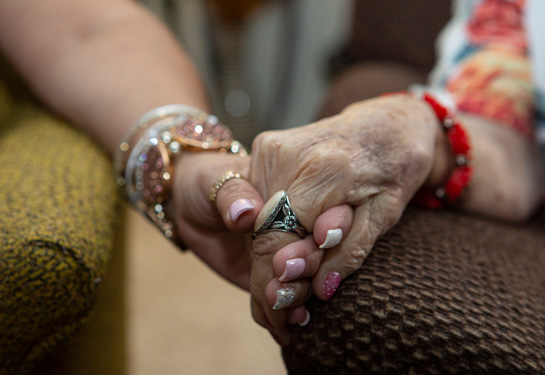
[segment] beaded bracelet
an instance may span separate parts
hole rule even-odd
[[[444,184],[434,189],[429,189],[423,188],[419,190],[413,199],[413,203],[429,208],[441,208],[446,204],[454,205],[470,182],[473,173],[473,169],[470,165],[470,144],[467,132],[460,122],[459,122],[450,114],[448,110],[429,94],[424,94],[422,98],[425,101],[431,106],[442,125],[450,144],[452,152],[455,158],[455,167],[453,171],[447,179]]]

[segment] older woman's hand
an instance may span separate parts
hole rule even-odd
[[[294,235],[276,231],[270,231],[257,236],[253,242],[251,284],[253,315],[257,322],[268,327],[279,342],[286,345],[289,340],[289,329],[286,323],[305,322],[309,317],[303,306],[313,292],[319,299],[326,300],[332,296],[341,281],[360,267],[370,252],[376,240],[396,223],[412,196],[427,179],[440,181],[448,169],[447,141],[432,109],[424,102],[405,95],[395,95],[353,104],[338,115],[310,125],[290,130],[263,133],[255,140],[252,153],[251,182],[266,200],[282,189],[287,191],[292,209],[304,228],[314,236],[299,241]],[[260,226],[270,211],[265,205],[264,214],[257,218],[256,227]]]

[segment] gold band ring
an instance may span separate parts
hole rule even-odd
[[[216,205],[216,200],[218,192],[225,183],[231,179],[236,178],[244,178],[241,174],[233,172],[234,171],[227,171],[220,176],[212,186],[210,192],[209,198],[212,203],[212,204]]]

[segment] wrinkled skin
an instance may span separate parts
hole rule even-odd
[[[438,144],[446,141],[432,110],[423,102],[404,95],[396,95],[350,105],[340,114],[300,128],[263,133],[253,143],[250,181],[266,200],[279,190],[287,190],[292,208],[307,231],[314,234],[314,241],[300,241],[296,236],[280,232],[269,232],[256,238],[253,243],[251,281],[252,309],[255,321],[268,328],[280,344],[289,343],[289,329],[287,324],[301,321],[304,308],[300,307],[313,293],[326,301],[322,285],[329,271],[338,272],[343,279],[360,267],[370,252],[376,240],[397,222],[412,196],[431,174],[444,174],[434,168]],[[303,276],[286,284],[279,281],[284,260],[295,256],[306,258],[307,265]],[[296,288],[296,300],[285,310],[272,310],[276,297],[276,290],[286,285]],[[326,230],[344,226],[342,243],[324,252],[316,246],[324,241]],[[338,217],[329,218],[327,214],[337,208]],[[289,252],[289,256],[280,256],[279,249]],[[329,229],[327,221],[335,222]]]
[[[251,291],[253,316],[258,323],[268,328],[280,344],[285,345],[290,341],[290,324],[307,322],[305,302],[313,294],[323,300],[329,299],[322,286],[329,272],[336,272],[342,280],[361,267],[377,239],[397,222],[408,202],[421,185],[438,186],[450,174],[454,162],[448,142],[431,108],[425,103],[407,96],[396,95],[353,104],[336,116],[296,129],[263,133],[255,140],[252,157],[224,156],[213,153],[187,153],[177,161],[172,205],[168,207],[179,233],[189,247],[213,269],[233,283]],[[543,175],[538,150],[510,129],[474,116],[459,116],[468,130],[472,146],[472,165],[475,171],[472,181],[459,205],[463,210],[511,221],[522,221],[530,215],[541,199]],[[267,232],[252,241],[248,233],[263,224],[256,220],[265,203],[277,190],[286,190],[290,196],[291,207],[309,234],[303,241],[294,235],[280,232]],[[216,209],[207,199],[212,183],[227,170],[239,172],[250,180],[232,179],[219,190]],[[296,295],[292,304],[281,310],[272,310],[276,300],[276,291],[288,285],[293,287]],[[305,268],[299,276],[283,282],[278,279],[286,270],[286,260],[305,259]],[[228,213],[231,205],[241,199],[251,200],[255,207],[233,221]],[[318,245],[323,244],[329,229],[341,229],[343,234],[340,244],[322,250]]]

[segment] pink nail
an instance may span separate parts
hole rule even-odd
[[[323,285],[323,291],[326,298],[326,300],[328,300],[334,295],[337,290],[338,286],[340,285],[341,279],[340,274],[336,272],[330,272],[327,276]]]
[[[283,275],[279,279],[279,281],[290,281],[299,278],[303,273],[305,269],[306,263],[304,259],[300,258],[289,260],[286,262],[286,266]]]
[[[299,325],[303,327],[307,325],[308,325],[311,315],[310,317],[310,313],[306,308],[305,310],[305,318],[302,322],[298,323]]]
[[[229,209],[229,215],[232,221],[235,221],[245,212],[253,209],[254,207],[253,203],[249,200],[245,199],[239,199],[232,203]]]

